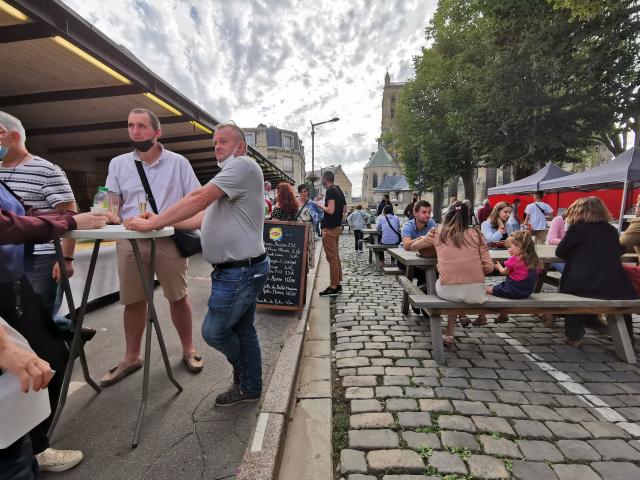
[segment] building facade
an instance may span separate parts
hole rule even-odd
[[[363,169],[361,202],[367,205],[373,206],[381,200],[383,193],[374,191],[383,184],[384,179],[388,176],[403,176],[399,166],[387,151],[384,146],[380,145],[378,151],[372,154],[368,162]]]
[[[386,72],[383,90],[381,123],[381,136],[392,129],[394,119],[395,119],[397,103],[399,100],[400,93],[405,84],[404,82],[391,83],[389,72]],[[393,152],[390,152],[394,158]]]
[[[330,171],[334,174],[334,182],[342,191],[348,204],[352,204],[352,196],[353,190],[351,182],[342,168],[340,164],[335,166],[324,167],[313,172],[307,172],[306,178],[311,185],[311,177],[315,178],[315,189],[316,195],[321,194],[325,195],[325,190],[322,186],[321,181],[321,176],[323,172]]]
[[[268,127],[264,124],[260,124],[255,128],[243,128],[246,137],[247,143],[255,148],[265,157],[275,165],[291,177],[292,177],[296,185],[305,182],[305,164],[304,147],[297,133],[292,131],[282,129],[275,127]]]

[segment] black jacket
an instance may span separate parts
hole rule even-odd
[[[573,294],[585,297],[605,299],[636,299],[638,296],[627,274],[623,269],[620,257],[626,252],[626,248],[620,245],[618,233],[614,227],[607,222],[572,224],[556,249],[556,256],[565,259],[566,264],[561,279],[559,291],[563,293]]]

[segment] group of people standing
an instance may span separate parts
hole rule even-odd
[[[48,387],[51,412],[45,420],[6,448],[0,450],[0,479],[34,479],[42,471],[65,471],[83,461],[80,450],[56,450],[49,447],[47,431],[58,403],[63,374],[68,360],[69,321],[61,320],[63,332],[53,321],[60,303],[60,266],[49,242],[69,230],[100,228],[107,223],[121,223],[129,230],[149,231],[171,226],[184,230],[201,229],[202,256],[212,267],[212,286],[206,314],[202,324],[202,336],[207,343],[225,355],[233,372],[231,386],[215,398],[215,405],[221,407],[260,399],[262,387],[262,366],[260,345],[255,327],[256,302],[269,275],[270,262],[263,243],[264,210],[263,175],[259,165],[247,155],[245,133],[232,122],[218,124],[213,135],[213,147],[222,171],[201,187],[187,159],[163,147],[159,140],[163,132],[158,118],[151,110],[135,108],[129,113],[126,124],[133,151],[111,160],[106,184],[112,194],[119,196],[119,214],[77,214],[75,200],[65,174],[59,167],[27,151],[25,130],[18,118],[0,111],[0,342],[0,370],[15,374],[21,381],[23,391]],[[115,384],[142,367],[141,342],[147,319],[147,305],[128,242],[118,242],[116,246],[120,301],[124,306],[125,353],[122,360],[106,372],[100,383],[105,387]],[[171,316],[182,345],[182,359],[187,370],[196,374],[203,369],[203,359],[193,346],[191,305],[186,284],[187,259],[179,254],[173,239],[158,239],[155,272],[170,307]],[[63,252],[67,273],[73,274],[74,244],[64,239]],[[150,267],[150,241],[138,241],[146,269]],[[148,199],[153,211],[139,212],[140,197]],[[96,332],[88,330],[82,338],[87,342]],[[146,192],[143,177],[148,181],[150,192]]]

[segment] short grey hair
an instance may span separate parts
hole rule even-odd
[[[129,115],[134,114],[146,114],[149,118],[151,126],[155,132],[161,128],[161,123],[157,115],[152,111],[148,109],[144,108],[133,108],[129,113]]]
[[[0,111],[0,124],[9,132],[17,132],[19,135],[21,144],[24,146],[26,141],[26,134],[25,129],[23,125],[19,119],[3,111]]]
[[[241,128],[233,121],[228,121],[226,122],[222,122],[216,125],[214,132],[218,132],[220,130],[224,128],[230,128],[236,132],[237,140],[242,141],[246,143],[246,139],[245,134]]]

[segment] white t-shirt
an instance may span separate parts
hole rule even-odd
[[[14,168],[0,167],[0,178],[21,198],[25,205],[41,212],[53,212],[59,203],[75,202],[75,198],[68,180],[63,170],[58,166],[42,158],[35,156],[32,159]],[[53,242],[34,245],[34,255],[55,254]]]
[[[206,209],[201,230],[201,240],[204,258],[211,264],[216,264],[253,258],[265,253],[263,240],[264,216],[263,173],[256,161],[248,156],[240,156],[220,162],[221,171],[209,182],[220,188],[227,195],[212,204]]]
[[[546,215],[553,213],[553,208],[548,204],[544,202],[539,201],[530,204],[526,206],[525,212],[528,216],[531,227],[533,231],[543,230],[547,230],[547,224]]]
[[[165,149],[161,144],[162,151],[158,160],[150,165],[142,162],[143,167],[156,203],[159,213],[164,211],[201,186],[188,160],[183,156]],[[105,186],[112,192],[119,193],[122,198],[120,215],[122,220],[139,216],[138,197],[146,194],[134,161],[141,162],[136,150],[114,157],[109,164],[109,171]],[[146,211],[152,212],[151,206],[148,201]]]

